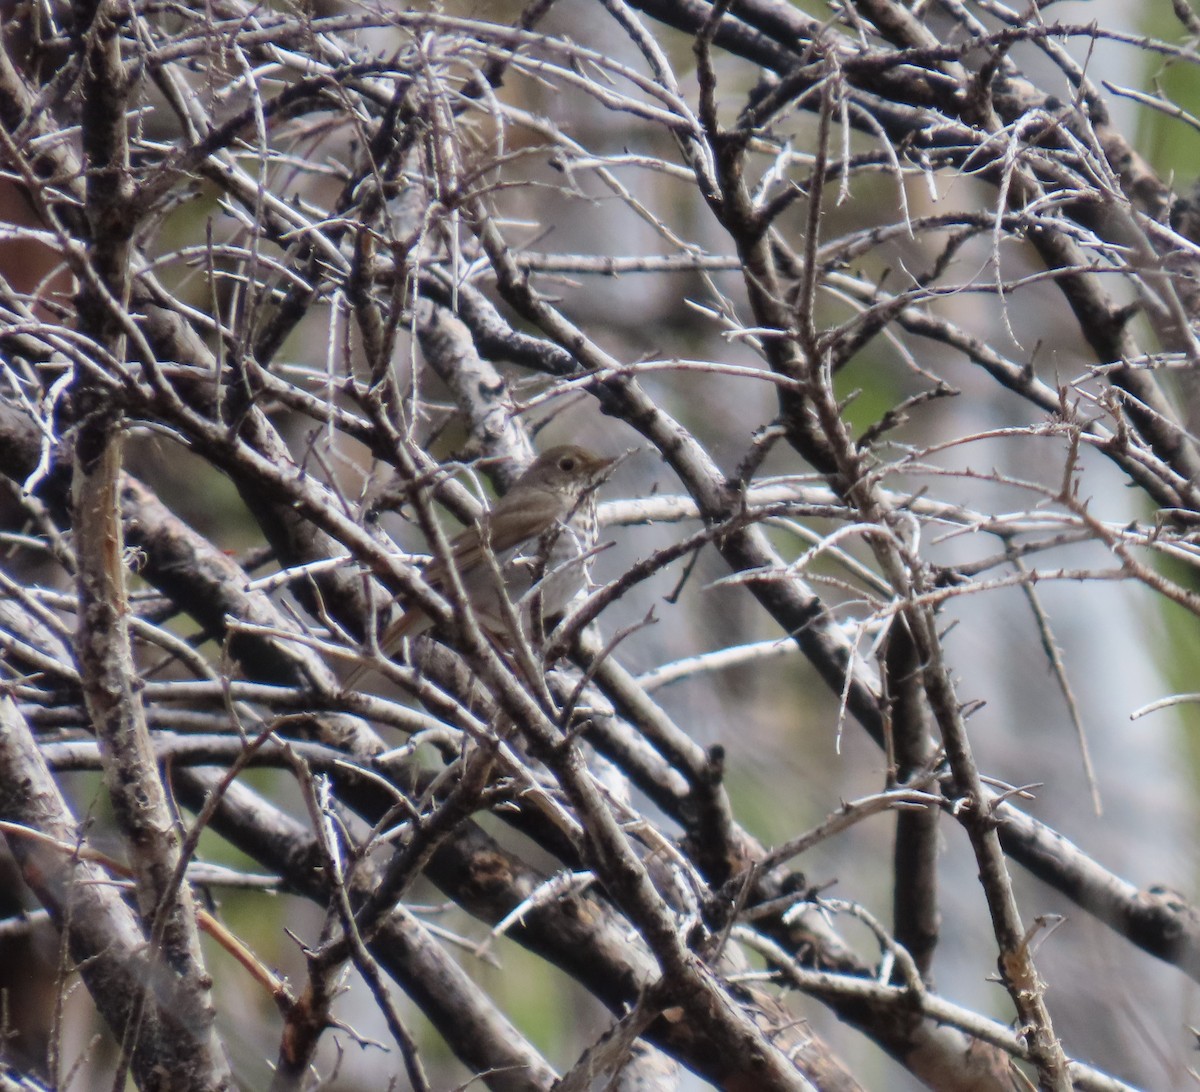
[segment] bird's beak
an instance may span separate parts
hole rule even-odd
[[[606,459],[600,461],[597,469],[592,477],[593,481],[600,482],[604,480],[623,462],[633,454],[633,450],[627,450],[623,454]]]

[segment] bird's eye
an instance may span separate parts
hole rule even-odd
[[[576,459],[572,456],[569,455],[561,457],[558,464],[561,471],[568,472],[573,472],[576,468]]]

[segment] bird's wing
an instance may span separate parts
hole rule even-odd
[[[449,552],[460,574],[482,562],[485,556],[484,543],[502,564],[506,555],[524,543],[538,538],[562,516],[563,501],[553,493],[537,493],[514,498],[512,492],[500,500],[495,507],[485,514],[478,525],[465,528],[449,542]],[[447,566],[442,558],[434,558],[425,569],[424,576],[427,582],[433,585],[443,584],[448,574]]]

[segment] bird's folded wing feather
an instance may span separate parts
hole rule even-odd
[[[449,543],[449,552],[459,573],[469,570],[483,561],[485,555],[484,542],[501,563],[507,553],[527,541],[537,539],[562,515],[563,501],[553,494],[538,494],[517,499],[516,503],[506,503],[512,498],[510,493],[484,516],[478,525],[465,528]],[[448,574],[447,566],[442,558],[434,558],[423,571],[426,582],[434,586],[443,585]]]

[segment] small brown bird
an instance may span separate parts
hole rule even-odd
[[[507,613],[500,596],[506,596],[527,626],[534,599],[539,601],[543,619],[559,614],[585,582],[588,551],[594,546],[596,527],[591,491],[616,460],[599,456],[575,445],[561,445],[545,451],[523,472],[506,494],[474,526],[467,527],[449,543],[449,554],[477,621],[486,631],[503,637],[508,631]],[[379,641],[381,651],[390,656],[399,648],[403,639],[426,629],[431,619],[416,606],[389,625]],[[446,592],[448,573],[446,558],[431,559],[424,571],[424,580],[439,591]],[[352,671],[345,685],[352,686],[370,667],[364,664]],[[490,549],[503,579],[503,593],[488,555]],[[522,548],[535,545],[539,548],[523,553]]]

